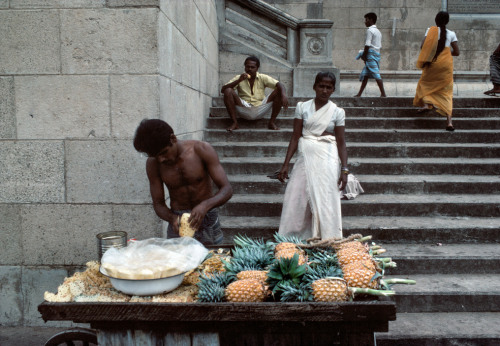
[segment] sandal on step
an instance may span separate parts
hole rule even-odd
[[[453,126],[452,125],[448,125],[447,127],[446,125],[446,131],[451,131],[451,132],[455,130]]]

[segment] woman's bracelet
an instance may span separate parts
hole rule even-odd
[[[348,168],[349,167],[343,167],[345,166],[341,167],[341,172],[344,174],[348,175],[350,172]]]

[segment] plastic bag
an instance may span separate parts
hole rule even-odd
[[[137,280],[152,279],[162,278],[181,274],[193,269],[200,265],[207,255],[209,251],[200,242],[193,238],[182,237],[169,239],[159,238],[152,238],[140,241],[130,242],[127,247],[121,248],[110,248],[104,254],[101,260],[101,265],[104,274],[117,278]]]

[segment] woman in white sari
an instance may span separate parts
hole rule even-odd
[[[298,149],[298,157],[294,164],[292,173],[286,189],[279,229],[279,234],[289,236],[296,236],[303,239],[314,238],[326,239],[331,238],[342,238],[342,230],[340,196],[340,192],[346,185],[349,172],[347,165],[347,151],[344,137],[345,129],[345,112],[328,99],[334,91],[336,79],[332,72],[321,72],[317,74],[313,88],[317,94],[314,99],[304,102],[298,102],[295,115],[292,137],[289,144],[285,160],[277,178],[283,183],[288,176],[290,160]]]

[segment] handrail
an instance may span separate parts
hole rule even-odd
[[[329,28],[333,26],[333,21],[326,19],[299,19],[291,15],[278,10],[274,7],[261,0],[233,0],[240,4],[250,8],[283,25],[294,30],[298,30],[300,27],[317,28]]]

